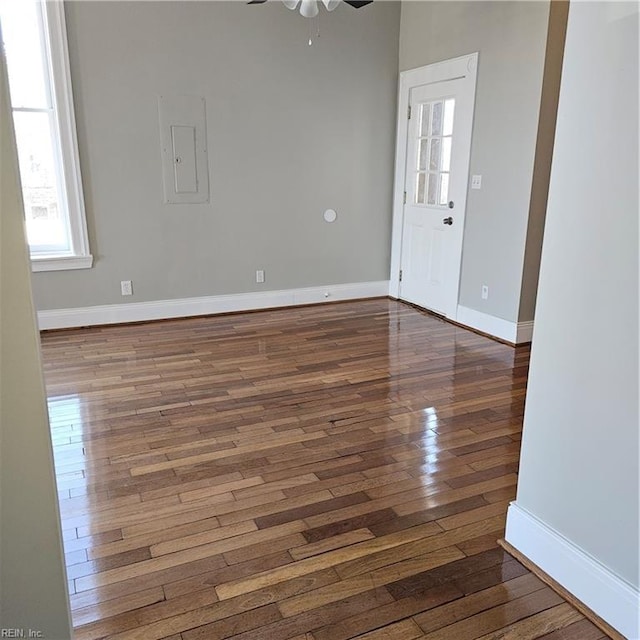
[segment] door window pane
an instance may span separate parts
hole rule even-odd
[[[435,136],[442,135],[443,115],[443,103],[439,101],[432,104],[432,114],[430,131],[430,135]]]
[[[440,167],[441,147],[441,139],[437,138],[431,138],[430,151],[431,149],[430,155],[429,170],[434,171],[438,171]]]
[[[425,195],[426,173],[418,173],[417,179],[416,192],[416,203],[421,204],[426,204]]]
[[[438,204],[443,205],[447,205],[448,200],[449,184],[449,173],[442,173],[440,176],[440,186],[439,199]]]
[[[420,130],[419,135],[422,137],[426,137],[429,135],[429,131],[431,116],[431,103],[421,104],[421,111]]]
[[[442,171],[450,171],[451,156],[452,138],[450,137],[444,137],[442,140],[442,163],[441,167]]]
[[[419,152],[419,158],[418,169],[421,170],[427,170],[428,150],[429,139],[421,139],[419,142],[420,149]]]
[[[455,100],[452,98],[445,100],[444,107],[444,113],[443,136],[451,136],[453,133],[453,128],[454,112]]]
[[[438,203],[438,174],[434,173],[430,173],[428,176],[428,181],[427,204],[432,205]]]
[[[424,204],[434,206],[447,206],[449,195],[455,103],[455,98],[446,98],[420,105],[419,133],[417,143],[417,155],[415,159],[416,175],[415,204]]]

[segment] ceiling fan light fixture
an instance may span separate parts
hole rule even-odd
[[[324,6],[325,6],[326,10],[330,12],[337,8],[337,7],[340,3],[341,0],[322,0]]]
[[[283,4],[289,9],[291,10],[295,10],[298,5],[300,1],[301,0],[283,0]]]
[[[312,18],[318,15],[319,11],[317,0],[301,0],[300,9],[300,13],[303,17],[308,18]]]

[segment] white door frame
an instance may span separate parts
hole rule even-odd
[[[398,113],[393,201],[392,236],[389,295],[396,298],[400,297],[400,278],[404,209],[404,196],[406,177],[406,162],[408,131],[408,115],[410,91],[413,87],[460,78],[468,78],[474,101],[476,88],[478,53],[474,53],[409,70],[400,73],[398,100]],[[462,202],[456,202],[456,222],[463,230],[466,211],[467,193],[465,191]],[[457,303],[459,292],[459,276],[456,281],[455,304],[446,310],[446,317],[456,321],[457,315]],[[467,178],[469,173],[471,145],[469,144],[463,164]],[[460,257],[462,254],[462,232],[460,238]]]

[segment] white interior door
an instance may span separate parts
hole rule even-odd
[[[462,66],[459,59],[413,71],[412,82],[401,83],[401,102],[405,99],[407,119],[404,127],[398,127],[399,134],[397,166],[404,168],[400,175],[396,174],[396,190],[402,189],[401,211],[394,210],[394,233],[392,263],[392,285],[397,268],[396,297],[455,319],[457,308],[468,178],[475,89],[475,55],[466,57]]]

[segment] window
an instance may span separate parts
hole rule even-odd
[[[454,97],[421,105],[420,121],[419,144],[416,178],[416,204],[443,206],[447,204],[448,199],[454,112],[455,102]]]
[[[34,0],[0,0],[0,19],[6,58],[24,204],[27,235],[34,271],[88,268],[92,263],[88,242],[72,100],[63,3]]]

